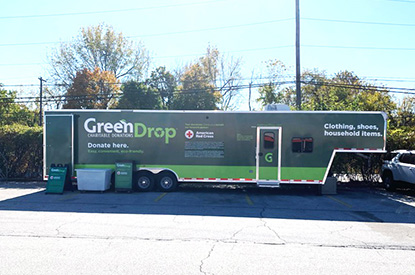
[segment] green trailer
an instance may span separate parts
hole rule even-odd
[[[382,112],[289,111],[239,112],[209,111],[156,111],[134,110],[57,110],[45,112],[44,155],[44,178],[47,179],[51,164],[67,164],[72,177],[76,177],[75,169],[90,168],[115,169],[115,162],[122,160],[130,160],[135,162],[134,187],[143,191],[152,190],[155,186],[164,191],[172,191],[180,182],[245,183],[255,183],[260,186],[276,187],[282,184],[324,184],[335,154],[339,152],[372,153],[385,153],[386,135],[386,115]]]

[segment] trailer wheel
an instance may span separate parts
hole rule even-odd
[[[154,189],[155,182],[154,181],[154,175],[150,172],[139,172],[138,174],[137,172],[135,183],[135,189],[138,191],[146,192]]]
[[[174,191],[177,187],[178,183],[176,176],[172,173],[168,172],[161,172],[161,173],[157,175],[157,186],[160,191],[166,192],[170,192]]]

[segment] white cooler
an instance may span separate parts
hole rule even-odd
[[[104,191],[109,189],[111,184],[111,179],[112,169],[76,169],[77,173],[77,180],[78,190],[83,191]]]

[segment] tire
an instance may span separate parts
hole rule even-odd
[[[176,176],[172,173],[168,172],[161,172],[161,173],[157,175],[157,187],[159,191],[166,192],[171,192],[177,189],[178,183]]]
[[[146,192],[151,191],[153,190],[155,185],[154,174],[153,174],[150,172],[138,172],[136,175],[134,183],[134,186],[135,190],[142,192]]]
[[[394,191],[396,189],[396,185],[394,181],[393,176],[390,172],[386,173],[385,173],[382,179],[383,181],[384,188],[389,191]]]

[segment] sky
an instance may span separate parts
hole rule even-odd
[[[7,1],[1,0],[0,19],[0,81],[5,89],[19,91],[19,95],[30,93],[35,95],[39,89],[39,77],[49,80],[49,57],[61,42],[71,41],[79,34],[81,28],[105,23],[132,40],[143,44],[152,58],[151,68],[166,66],[168,70],[173,70],[202,56],[209,45],[217,47],[228,58],[241,58],[243,63],[242,77],[247,84],[252,76],[266,75],[265,61],[278,59],[288,67],[287,76],[294,81],[295,67],[295,0],[154,0],[150,1],[136,0],[101,1],[91,0],[54,1],[44,0],[35,1],[21,0]],[[344,1],[322,0],[300,0],[301,70],[317,69],[331,76],[340,71],[347,70],[376,85],[415,89],[415,0],[352,0]],[[237,109],[248,110],[247,93],[243,91],[243,97]],[[401,98],[401,94],[395,94],[397,101]]]

